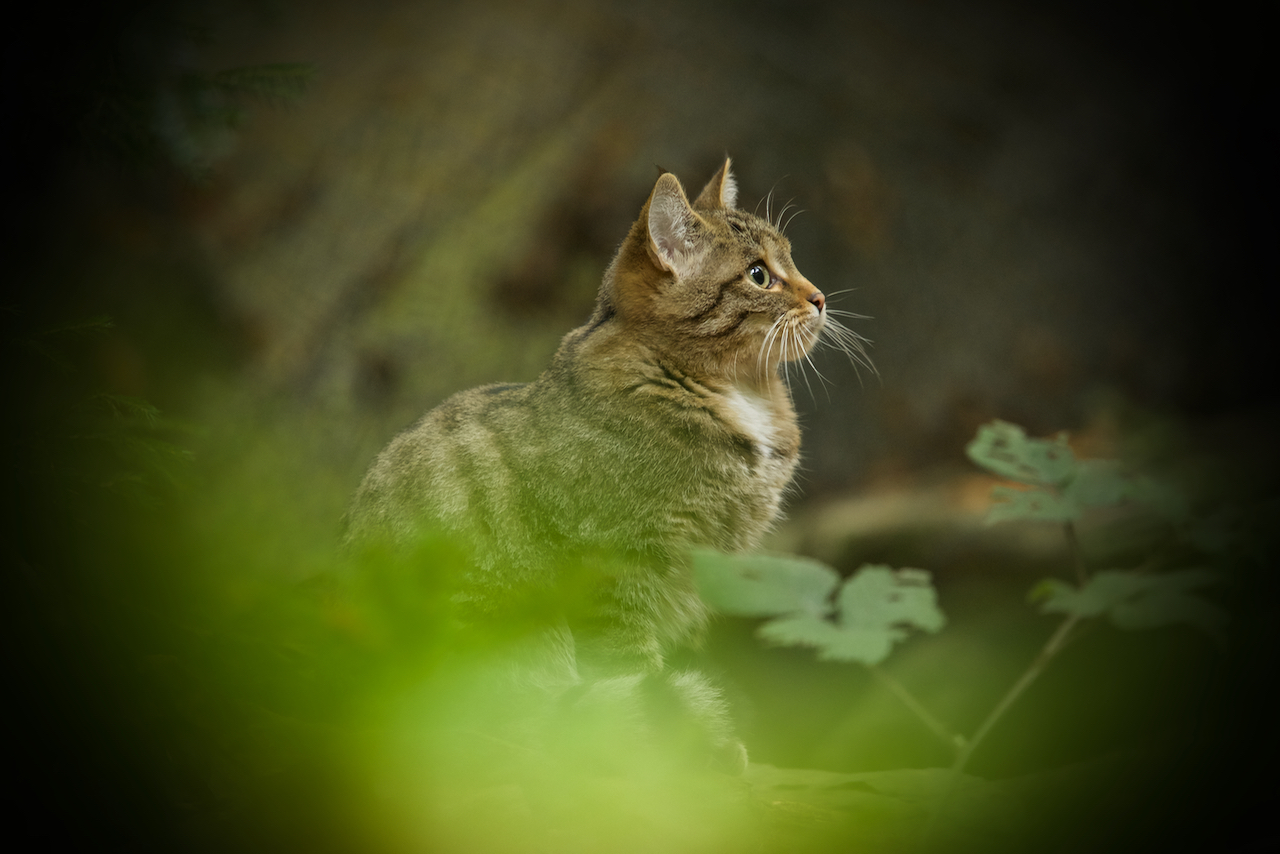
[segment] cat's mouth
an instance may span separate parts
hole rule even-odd
[[[777,318],[765,333],[760,348],[758,360],[762,370],[776,370],[779,365],[806,359],[820,338],[825,322],[825,315],[820,308],[816,311],[808,307],[788,309]]]
[[[800,328],[798,333],[801,337],[804,344],[804,351],[805,355],[812,351],[819,341],[826,324],[826,313],[819,307],[816,312],[804,312],[799,322]]]

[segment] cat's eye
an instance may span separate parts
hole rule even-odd
[[[761,287],[768,287],[772,279],[770,272],[762,263],[755,263],[750,266],[747,271],[748,277],[757,285]]]

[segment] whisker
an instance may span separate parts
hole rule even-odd
[[[801,214],[807,212],[805,209],[796,209],[786,221],[779,229],[780,232],[785,233],[794,219]]]
[[[780,231],[781,231],[781,222],[783,217],[790,208],[793,207],[792,200],[788,200],[779,212],[776,222],[770,222],[774,227]]]
[[[809,361],[810,366],[813,365],[803,347],[803,343],[800,339],[796,324],[793,322],[789,328],[790,334],[796,353],[796,362],[801,375],[804,379],[812,400],[816,403],[816,398],[814,395],[812,387],[804,367],[805,362]]]
[[[780,331],[780,327],[782,320],[781,316],[775,321],[770,328],[767,339],[768,343],[768,348],[765,353],[766,359],[766,363],[772,363],[771,355],[772,349],[775,342]]]
[[[828,299],[858,290],[857,288],[849,288],[827,293],[826,296]]]
[[[785,320],[784,327],[784,354],[789,378],[790,366],[795,365],[802,378],[808,381],[804,374],[802,367],[797,361],[798,357],[797,349],[798,341],[795,334],[795,326],[792,318],[788,315],[784,315]]]
[[[779,338],[781,358],[779,363],[782,370],[782,376],[789,389],[790,387],[790,381],[789,364],[786,351],[787,341],[785,335],[785,330],[779,325]],[[785,317],[779,317],[779,324],[783,321]]]
[[[778,328],[784,318],[780,317],[775,321],[766,334],[762,349],[757,362],[758,372],[758,379],[762,381],[765,379],[765,371],[769,365],[769,359]]]
[[[880,378],[880,374],[868,352],[871,341],[843,324],[835,315],[858,319],[866,319],[865,315],[837,309],[824,309],[824,323],[814,339],[810,339],[804,324],[787,311],[775,319],[766,332],[757,355],[757,373],[760,381],[766,380],[766,370],[770,370],[792,388],[792,362],[816,403],[816,395],[809,374],[811,369],[829,401],[831,382],[818,366],[813,355],[818,347],[834,349],[842,353],[854,366],[860,385],[865,383],[861,368]],[[779,355],[774,356],[775,347]],[[736,376],[736,356],[734,370]]]
[[[782,331],[780,324],[782,323],[782,318],[778,318],[776,322],[769,328],[769,332],[777,331],[769,343],[769,355],[773,356],[773,342]],[[786,353],[782,353],[783,358],[777,361],[782,370],[783,383],[789,381],[791,376],[787,376],[787,366]],[[773,364],[772,358],[768,363]],[[781,344],[783,342],[777,341]]]
[[[811,357],[811,353],[804,353],[804,359],[808,364],[820,381],[820,385],[823,387],[826,398],[830,403],[830,385],[825,377],[816,366]]]
[[[822,331],[820,329],[813,342],[804,356],[809,365],[813,370],[823,388],[829,402],[830,399],[830,388],[832,384],[822,372],[818,369],[816,363],[812,360],[812,355],[822,343]]]
[[[777,343],[779,348],[779,356],[778,363],[783,369],[784,374],[789,377],[787,352],[786,321],[785,315],[779,317],[776,325],[777,327],[774,339]]]
[[[878,375],[878,372],[870,360],[864,345],[869,342],[865,339],[845,329],[833,329],[829,339],[830,343],[857,363],[862,365]]]
[[[879,373],[867,353],[866,348],[871,342],[864,337],[846,327],[833,317],[828,317],[823,336],[820,338],[820,342],[843,352],[856,366],[861,365],[878,377]],[[862,382],[861,374],[858,381]]]
[[[790,370],[794,365],[799,372],[799,368],[793,356],[792,351],[795,345],[794,336],[790,325],[786,325],[784,332],[784,341],[786,357],[786,368],[789,388],[791,384],[790,375]]]
[[[857,319],[871,319],[872,316],[860,314],[853,312],[839,309],[825,308],[825,312],[830,315],[834,314],[840,316],[849,317]]]

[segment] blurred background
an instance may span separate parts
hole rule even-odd
[[[978,425],[1000,417],[1041,436],[1069,429],[1081,455],[1135,454],[1252,501],[1273,497],[1274,385],[1268,331],[1275,308],[1270,149],[1261,23],[1230,5],[956,2],[426,2],[422,0],[103,3],[76,16],[41,8],[4,36],[8,92],[5,320],[13,389],[7,510],[16,620],[13,668],[35,687],[16,723],[46,726],[20,768],[46,767],[45,746],[100,785],[66,797],[69,811],[100,800],[115,754],[98,756],[92,719],[99,688],[62,684],[45,654],[70,662],[137,617],[101,604],[121,589],[190,620],[214,607],[252,610],[263,578],[303,584],[330,564],[346,502],[374,454],[392,435],[453,392],[486,382],[534,379],[564,334],[587,318],[602,273],[662,167],[695,191],[730,154],[745,206],[794,204],[803,211],[788,228],[797,265],[873,344],[875,374],[828,350],[792,389],[806,431],[799,488],[772,547],[814,555],[848,573],[867,560],[932,569],[956,634],[912,646],[898,674],[968,732],[1051,630],[1022,600],[1032,582],[1067,568],[1058,530],[983,528],[989,485],[962,454]],[[762,650],[747,624],[722,623],[703,656],[734,688],[753,758],[779,765],[849,771],[946,765],[946,751],[922,739],[864,672],[836,673],[804,651]],[[1100,681],[1088,667],[1026,699],[1026,720],[1053,719],[1052,736],[1029,725],[974,761],[977,774],[1016,775],[1111,751],[1202,696],[1224,666],[1198,638],[1105,640],[1095,657],[1132,662]],[[133,639],[85,670],[89,683],[160,640]],[[32,802],[58,791],[58,772],[41,772]],[[1091,555],[1101,562],[1134,547],[1096,540]],[[1248,671],[1262,647],[1246,640],[1233,668]],[[1262,588],[1238,585],[1231,597],[1266,603]]]

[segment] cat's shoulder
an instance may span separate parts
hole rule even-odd
[[[530,392],[530,383],[493,383],[464,390],[455,393],[427,412],[400,433],[398,438],[430,430],[454,431],[477,419],[483,420],[495,410],[506,409],[523,404]]]

